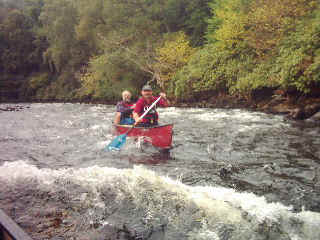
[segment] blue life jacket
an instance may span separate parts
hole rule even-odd
[[[131,125],[135,122],[132,115],[133,109],[134,108],[132,108],[134,104],[133,103],[129,103],[122,101],[117,103],[117,112],[119,112],[121,113],[120,120],[120,124],[125,125]]]

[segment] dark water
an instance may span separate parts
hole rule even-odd
[[[0,111],[0,206],[24,228],[35,239],[224,239],[320,239],[320,148],[319,127],[310,126],[306,121],[301,123],[286,121],[282,117],[240,110],[170,108],[160,110],[161,123],[174,123],[174,147],[168,154],[130,139],[120,152],[106,152],[102,149],[113,139],[112,132],[113,106],[70,104],[20,104],[22,110],[14,112]],[[15,105],[0,105],[1,108]]]

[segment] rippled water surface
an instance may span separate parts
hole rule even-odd
[[[112,139],[112,123],[115,106],[74,104],[20,104],[20,111],[0,111],[0,207],[26,230],[35,239],[212,239],[216,240],[239,239],[320,239],[320,148],[319,127],[309,126],[306,122],[287,122],[283,117],[239,110],[180,108],[160,109],[160,123],[174,123],[174,143],[170,152],[163,152],[129,138],[124,148],[119,152],[106,152],[102,150]],[[15,106],[6,104],[0,107]]]

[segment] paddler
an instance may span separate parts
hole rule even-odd
[[[167,107],[169,106],[169,102],[167,98],[165,93],[160,93],[161,98],[154,108],[149,111],[145,116],[143,119],[139,119],[139,118],[148,108],[151,104],[159,98],[152,95],[152,89],[150,85],[144,85],[141,92],[142,97],[137,101],[133,112],[133,117],[135,121],[135,125],[144,127],[148,127],[158,125],[158,114],[156,110],[156,107]]]
[[[126,125],[131,125],[135,123],[132,113],[135,106],[136,105],[132,102],[131,101],[131,93],[127,90],[126,90],[122,92],[122,101],[118,102],[116,108],[116,115],[114,120],[114,124],[119,125],[117,124]]]

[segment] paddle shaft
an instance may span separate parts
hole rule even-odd
[[[142,114],[139,118],[140,121],[154,106],[159,102],[159,101],[161,98],[161,96],[159,96],[159,98],[154,102],[152,104],[143,114],[143,116]]]
[[[143,113],[144,114],[140,116],[138,120],[141,120],[154,106],[158,103],[161,98],[161,96],[159,96],[159,97],[156,101],[152,103],[150,107]],[[135,123],[125,134],[127,135],[135,126]]]

